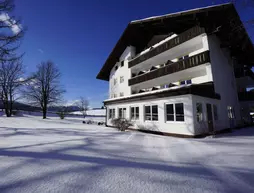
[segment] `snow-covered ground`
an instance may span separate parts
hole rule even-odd
[[[157,192],[202,192],[242,192],[246,193],[254,192],[254,128],[244,129],[212,138],[196,139],[184,139],[145,134],[137,132],[119,132],[111,128],[93,125],[85,125],[77,118],[67,118],[67,120],[60,120],[56,117],[44,120],[39,117],[24,116],[11,118],[0,117],[0,193],[11,192],[19,193],[40,192],[64,192],[68,193],[79,192],[124,192],[128,193]]]

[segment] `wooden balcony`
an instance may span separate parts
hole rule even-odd
[[[129,68],[130,68],[140,63],[164,52],[185,42],[203,33],[205,33],[205,29],[197,26],[194,27],[180,34],[176,37],[172,39],[171,39],[155,48],[152,49],[146,53],[142,55],[138,56],[129,62]]]
[[[137,76],[133,78],[129,79],[129,86],[130,86],[143,82],[154,79],[170,74],[181,71],[197,66],[210,62],[209,50],[183,60],[181,60],[177,62],[169,64],[164,67],[157,69],[141,75]]]

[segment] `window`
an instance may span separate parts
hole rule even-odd
[[[158,121],[158,106],[156,105],[152,105],[154,106],[145,106],[145,120]]]
[[[234,108],[230,106],[228,106],[228,116],[230,119],[234,119],[235,117]]]
[[[166,104],[166,121],[174,121],[174,105],[172,104]]]
[[[214,120],[218,120],[218,115],[217,106],[215,105],[213,105],[213,110],[214,116]]]
[[[123,97],[124,95],[124,93],[122,92],[120,92],[120,97]]]
[[[117,98],[117,94],[114,94],[114,98]]]
[[[178,61],[183,60],[189,58],[189,56],[187,55],[181,57],[180,58],[179,56]]]
[[[113,118],[112,117],[112,109],[109,109],[109,119]]]
[[[190,80],[186,80],[186,84],[192,84],[191,78]]]
[[[109,119],[111,119],[115,118],[115,109],[109,109]]]
[[[176,117],[176,121],[184,121],[184,107],[183,103],[179,103],[175,104],[175,109]]]
[[[120,79],[120,83],[123,83],[124,81],[124,76],[121,76]]]
[[[115,72],[118,68],[118,67],[116,64],[115,68]]]
[[[180,84],[181,85],[185,85],[185,81],[181,81]]]
[[[131,107],[131,119],[134,120],[138,120],[139,118],[139,107]]]
[[[121,118],[126,118],[126,108],[119,108],[119,113],[118,117]]]
[[[202,103],[196,103],[196,108],[197,122],[199,122],[203,121],[203,112]]]
[[[118,84],[117,83],[117,79],[115,77],[114,81],[114,85]]]
[[[145,120],[151,120],[151,107],[149,106],[145,106]]]
[[[185,80],[180,82],[180,85],[183,85],[188,84],[186,85],[191,84],[192,84],[191,78],[190,80]]]
[[[121,61],[121,67],[125,66],[124,65],[124,61]]]
[[[184,120],[184,107],[183,103],[179,103],[175,104],[166,104],[166,121],[176,121],[183,122]]]

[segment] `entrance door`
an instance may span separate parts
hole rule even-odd
[[[207,111],[207,115],[208,127],[210,133],[212,133],[214,131],[213,124],[212,108],[211,104],[206,104]]]

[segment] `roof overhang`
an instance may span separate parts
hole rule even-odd
[[[110,72],[127,46],[135,46],[137,53],[144,49],[153,36],[171,33],[180,33],[196,25],[198,25],[205,28],[207,34],[216,34],[220,39],[222,43],[221,47],[225,47],[229,48],[231,52],[231,56],[236,58],[239,62],[250,66],[254,66],[254,49],[253,44],[248,35],[233,4],[230,3],[224,4],[197,9],[190,10],[171,14],[143,19],[130,22],[110,54],[102,68],[98,74],[97,79],[109,81]]]

